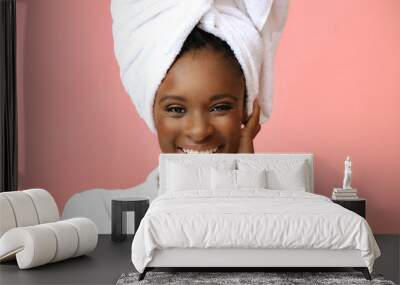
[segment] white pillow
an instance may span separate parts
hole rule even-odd
[[[305,165],[294,169],[281,170],[275,169],[267,171],[268,188],[278,190],[286,190],[301,191],[305,192],[307,188],[308,190],[307,176],[305,176]]]
[[[212,190],[225,189],[231,190],[235,190],[236,188],[236,170],[222,169],[211,168],[211,186]]]
[[[267,188],[267,171],[264,169],[260,170],[235,170],[236,174],[237,188]]]
[[[244,170],[227,170],[211,168],[211,186],[212,190],[239,190],[242,188],[266,188],[267,184],[266,170],[252,170],[248,171]]]
[[[218,161],[214,163],[209,162],[207,163],[202,162],[200,163],[193,163],[188,160],[180,160],[178,161],[169,161],[166,166],[167,167],[166,171],[167,175],[166,182],[166,191],[202,190],[206,189],[211,190],[211,168],[222,169],[235,169],[235,161]]]
[[[294,160],[252,159],[238,159],[238,170],[259,170],[266,169],[267,173],[267,188],[275,190],[282,190],[305,191],[309,188],[309,184],[308,180],[309,172],[306,161],[302,160]]]
[[[181,191],[193,189],[203,189],[210,188],[210,179],[209,179],[211,168],[209,167],[196,167],[194,166],[190,167],[186,167],[180,164],[170,163],[167,170],[168,175],[167,184],[167,191]]]

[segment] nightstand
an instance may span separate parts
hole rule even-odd
[[[342,200],[332,199],[333,202],[342,206],[343,207],[356,213],[364,218],[366,218],[366,199],[360,198],[352,200]]]
[[[149,206],[149,199],[145,198],[137,197],[123,197],[112,199],[112,206],[111,204],[112,212],[112,224],[111,226],[112,232],[111,236],[113,241],[122,241],[126,239],[126,233],[125,235],[127,224],[126,226],[126,221],[123,217],[124,212],[129,212],[133,211],[135,216],[135,223],[134,221],[135,232],[136,232],[142,219],[144,216]]]

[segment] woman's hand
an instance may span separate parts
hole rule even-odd
[[[260,130],[261,126],[259,122],[260,118],[260,107],[258,104],[257,98],[253,104],[253,111],[251,115],[248,120],[244,123],[244,127],[241,129],[239,149],[238,152],[241,153],[254,153],[253,139],[254,139]]]

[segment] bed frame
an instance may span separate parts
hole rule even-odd
[[[203,249],[193,248],[170,248],[168,249],[159,249],[155,251],[152,261],[148,264],[143,273],[139,274],[139,280],[143,279],[148,271],[158,268],[200,268],[213,270],[214,269],[228,268],[234,271],[243,271],[259,269],[283,268],[287,269],[304,268],[308,268],[312,269],[317,268],[338,268],[349,267],[362,272],[367,281],[372,279],[359,250],[340,250],[318,249],[280,249],[218,248]],[[313,154],[303,153],[301,154],[232,154],[202,155],[190,154],[191,158],[198,160],[212,161],[254,157],[258,159],[285,160],[302,160],[306,162],[309,170],[307,174],[308,184],[306,191],[313,193]],[[165,191],[166,171],[166,161],[180,160],[183,158],[182,154],[161,154],[159,163],[160,187],[160,194]]]

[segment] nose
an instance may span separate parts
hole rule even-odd
[[[188,117],[188,123],[187,123],[185,132],[187,137],[188,137],[193,141],[191,142],[199,144],[202,143],[206,143],[211,136],[212,136],[214,128],[213,127],[208,118],[206,114],[202,114],[201,112],[197,112]]]

